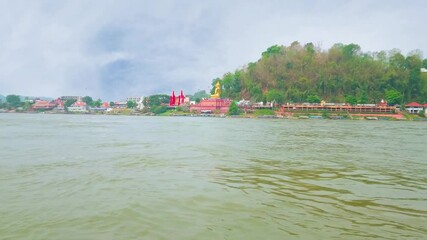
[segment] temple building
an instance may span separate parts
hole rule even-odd
[[[202,99],[199,104],[194,104],[190,105],[190,112],[205,113],[220,113],[224,114],[228,112],[231,104],[231,100],[227,99],[220,98],[221,92],[221,86],[219,82],[217,82],[215,86],[215,93],[210,96],[210,98],[206,99]]]
[[[190,103],[190,101],[189,97],[185,97],[185,96],[182,90],[178,96],[176,96],[174,90],[172,93],[170,97],[169,106],[170,107],[180,106],[182,104],[186,104]]]

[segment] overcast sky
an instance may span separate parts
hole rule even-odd
[[[412,50],[419,49],[427,55],[427,1],[356,0],[352,1],[293,1],[277,0],[251,1],[225,0],[209,1],[192,0],[160,1],[66,0],[38,1],[0,0],[0,95],[14,94],[55,97],[63,95],[87,95],[105,100],[119,100],[131,96],[144,96],[156,93],[168,93],[183,89],[185,93],[193,93],[198,90],[208,90],[212,80],[260,58],[262,52],[273,44],[288,45],[296,40],[303,44],[310,42],[321,45],[325,50],[335,43],[355,43],[360,45],[363,51],[377,51],[398,48],[405,54]]]

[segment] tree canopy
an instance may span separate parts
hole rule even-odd
[[[92,106],[95,107],[101,107],[102,103],[102,100],[100,99],[95,100],[97,101],[93,101]]]
[[[144,99],[145,102],[144,103],[145,106],[153,107],[156,106],[160,106],[162,103],[165,104],[169,103],[170,97],[169,95],[163,94],[159,94],[155,95],[152,95],[147,98]]]
[[[132,109],[136,107],[138,105],[133,101],[127,101],[126,106],[127,104],[127,108]]]
[[[236,103],[237,102],[232,101],[230,106],[229,109],[228,114],[231,115],[239,115],[239,109]]]
[[[88,106],[92,106],[94,101],[93,101],[92,97],[88,96],[86,96],[82,98],[82,101],[86,103]]]
[[[78,100],[74,99],[69,99],[65,101],[64,106],[64,107],[68,108],[69,107]]]
[[[197,101],[197,98],[200,102],[200,99],[207,98],[209,98],[210,95],[205,92],[207,91],[203,90],[200,90],[202,91],[199,91],[195,93],[191,96],[190,95],[190,100],[193,101]]]
[[[10,106],[14,108],[16,108],[22,106],[22,101],[21,103],[20,96],[18,95],[10,95],[6,96],[6,101],[9,105]]]
[[[412,101],[427,102],[427,73],[421,73],[420,68],[427,66],[427,59],[422,59],[422,55],[419,50],[412,51],[406,57],[397,49],[375,52],[363,52],[360,46],[354,43],[348,44],[337,43],[327,50],[323,50],[311,43],[302,45],[298,42],[294,42],[289,46],[283,46],[275,45],[268,48],[259,60],[233,72],[228,72],[221,77],[212,80],[212,90],[218,80],[222,87],[221,97],[236,99],[246,98],[256,101],[269,101],[273,100],[285,102],[304,102],[309,99],[314,100],[311,96],[318,96],[320,100],[332,102],[344,102],[351,99],[351,104],[362,103],[375,103],[383,99],[389,98],[391,104],[403,103]]]

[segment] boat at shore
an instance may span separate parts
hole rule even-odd
[[[378,117],[365,117],[366,120],[378,120]]]

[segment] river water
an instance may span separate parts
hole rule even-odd
[[[427,239],[427,123],[418,122],[245,119],[173,117],[149,117],[25,114],[0,114],[0,239],[415,239]]]

